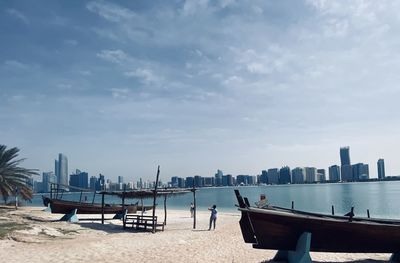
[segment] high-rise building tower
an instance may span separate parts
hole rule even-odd
[[[378,175],[378,179],[384,179],[385,177],[385,170],[384,159],[379,159],[377,163]]]
[[[68,160],[66,156],[61,153],[60,153],[58,157],[58,160],[55,160],[55,174],[57,179],[57,183],[61,185],[61,188],[68,188],[69,183],[68,172]]]
[[[341,163],[342,167],[344,165],[349,165],[351,164],[350,159],[349,148],[348,146],[346,147],[341,147],[340,150],[340,155]]]
[[[340,166],[336,165],[333,165],[329,167],[329,181],[336,182],[340,181],[341,174],[340,173]]]
[[[353,177],[352,168],[350,160],[349,148],[348,146],[346,147],[341,147],[340,150],[341,168],[341,180],[344,181],[353,181]]]
[[[57,183],[56,178],[53,172],[43,172],[42,177],[43,188],[43,192],[50,192],[52,182],[53,183]]]

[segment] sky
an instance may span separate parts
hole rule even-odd
[[[262,170],[287,165],[291,168],[309,166],[327,169],[329,165],[340,164],[339,150],[341,146],[350,146],[351,163],[361,162],[370,164],[370,177],[377,177],[376,161],[384,157],[387,175],[400,175],[399,151],[400,147],[400,110],[398,104],[400,96],[400,28],[400,1],[380,1],[270,0],[238,1],[234,0],[110,1],[6,1],[0,1],[0,143],[21,149],[20,157],[25,158],[24,167],[54,172],[54,160],[61,152],[68,157],[70,173],[77,169],[87,171],[91,177],[101,173],[111,180],[123,175],[126,181],[155,178],[157,165],[161,166],[161,179],[166,182],[172,176],[213,176],[219,168],[226,174],[260,174]]]

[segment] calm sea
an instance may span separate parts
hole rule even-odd
[[[235,204],[237,204],[233,189],[239,189],[242,196],[247,197],[251,204],[258,201],[260,194],[266,194],[269,204],[290,208],[293,200],[295,209],[330,214],[332,204],[335,208],[335,214],[342,215],[348,212],[354,206],[356,216],[366,216],[369,208],[371,217],[392,218],[400,218],[400,181],[387,181],[385,182],[370,182],[323,184],[299,185],[279,185],[257,186],[228,187],[218,188],[201,188],[196,193],[196,198],[198,210],[205,210],[209,207],[215,204],[220,211],[237,211]],[[175,209],[184,209],[189,211],[190,204],[193,200],[193,195],[191,193],[183,195],[172,196],[167,199],[167,207]],[[79,200],[81,194],[77,193],[64,194],[63,199],[75,200]],[[26,205],[38,206],[42,205],[41,195],[35,195],[31,203]],[[121,203],[120,199],[110,197],[106,197],[106,202],[111,203]],[[83,201],[86,198],[88,202],[92,201],[93,193],[87,193],[83,195]],[[163,198],[159,198],[157,202],[160,208],[163,207]],[[97,194],[95,201],[101,203],[101,197]],[[144,204],[151,204],[153,200],[147,199]],[[133,203],[139,200],[132,200]]]

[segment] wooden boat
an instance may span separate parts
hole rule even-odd
[[[56,199],[52,199],[48,197],[42,196],[43,200],[43,204],[46,206],[50,203],[51,213],[58,213],[65,214],[72,213],[73,209],[77,209],[78,214],[102,214],[102,205],[97,203],[86,203]],[[104,214],[115,214],[119,213],[123,211],[122,205],[112,205],[106,204],[104,207]],[[128,204],[123,207],[128,210],[128,213],[135,213],[143,208],[136,203],[134,204]],[[149,211],[152,206],[148,206],[144,208]]]
[[[273,249],[285,251],[292,251],[296,250],[296,245],[300,237],[304,233],[311,233],[310,251],[365,253],[395,253],[400,251],[400,220],[393,220],[361,218],[351,216],[334,216],[315,213],[311,213],[271,206],[267,206],[262,208],[251,207],[247,198],[242,198],[238,190],[234,190],[236,195],[241,213],[240,226],[245,243],[252,243],[254,248],[265,249]]]

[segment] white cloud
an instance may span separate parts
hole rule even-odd
[[[29,24],[30,22],[28,18],[21,12],[15,9],[6,9],[6,12],[10,15],[16,18],[26,24]]]
[[[16,60],[7,60],[4,62],[4,66],[7,68],[12,69],[18,69],[25,70],[30,68],[30,66],[29,65]]]
[[[89,2],[87,5],[88,10],[99,15],[105,19],[112,22],[120,22],[135,17],[135,13],[132,11],[126,8],[116,5],[105,2]]]
[[[110,62],[119,64],[124,62],[128,60],[129,58],[129,57],[124,51],[120,50],[102,50],[101,52],[97,54],[97,56],[105,60]]]
[[[134,77],[138,78],[145,84],[152,84],[159,83],[160,79],[152,70],[143,68],[139,68],[137,69],[129,72],[125,72],[124,75],[128,77]]]

